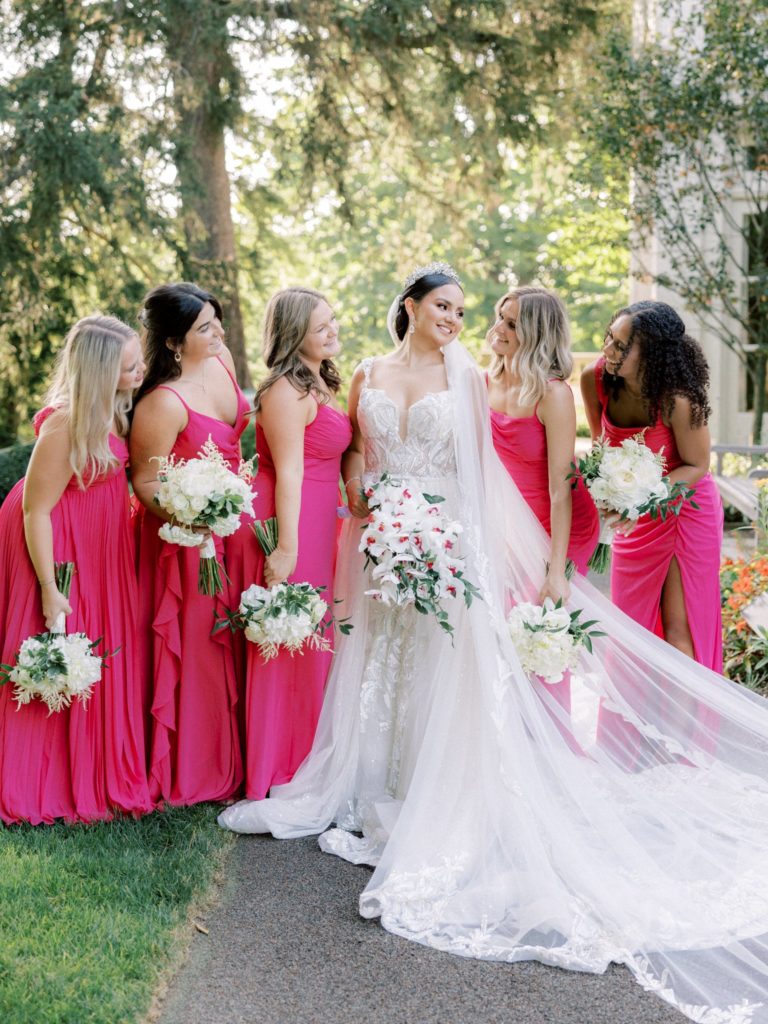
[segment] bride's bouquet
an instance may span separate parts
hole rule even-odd
[[[253,514],[253,495],[250,485],[253,474],[253,460],[241,461],[238,472],[233,472],[210,436],[196,459],[176,460],[175,456],[156,458],[159,464],[158,477],[160,484],[153,500],[173,518],[161,527],[159,535],[166,542],[186,547],[200,547],[199,593],[213,595],[222,591],[221,571],[217,559],[212,534],[221,537],[231,536],[240,526],[242,513]],[[191,527],[206,527],[208,534],[195,531]]]
[[[462,528],[460,523],[448,519],[438,505],[444,501],[442,496],[420,493],[396,482],[384,474],[379,481],[364,490],[370,511],[358,549],[365,554],[365,567],[373,566],[372,580],[378,585],[365,593],[388,605],[413,604],[419,613],[435,615],[442,629],[452,635],[453,629],[441,602],[446,598],[462,597],[468,608],[479,589],[464,576],[464,559],[455,553]]]
[[[592,638],[606,635],[603,631],[592,629],[597,623],[597,619],[580,623],[581,610],[568,612],[559,600],[555,605],[548,597],[541,606],[521,601],[512,609],[507,618],[510,634],[524,670],[539,677],[544,683],[553,684],[560,682],[567,671],[576,667],[581,646],[592,653]]]
[[[94,653],[101,640],[92,641],[82,632],[65,634],[64,617],[61,613],[50,632],[34,635],[23,642],[17,655],[15,665],[0,665],[0,684],[12,683],[17,709],[37,698],[47,705],[49,714],[70,706],[76,697],[85,705],[92,694],[92,686],[100,681],[104,664],[108,656]],[[74,563],[56,563],[55,576],[58,589],[65,597],[69,596]]]
[[[620,521],[634,521],[644,514],[665,519],[668,514],[679,515],[683,502],[689,501],[693,508],[699,508],[692,499],[695,491],[683,482],[670,483],[664,475],[665,463],[663,451],[654,452],[646,445],[641,431],[636,435],[623,441],[620,446],[611,446],[604,438],[594,442],[590,451],[575,464],[573,476],[581,475],[598,509],[619,513]],[[598,573],[604,573],[608,566],[613,529],[604,525],[597,546],[587,565]]]

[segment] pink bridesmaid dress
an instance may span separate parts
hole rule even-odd
[[[615,534],[612,546],[611,573],[611,595],[614,603],[641,625],[664,638],[660,609],[662,590],[673,558],[677,560],[681,575],[688,621],[693,641],[696,661],[717,672],[722,673],[722,634],[719,572],[723,527],[723,511],[720,497],[711,475],[707,473],[695,486],[696,509],[686,502],[677,516],[671,515],[664,520],[643,516],[629,536]],[[610,421],[607,412],[608,400],[603,385],[604,359],[596,365],[595,377],[598,396],[602,410],[602,432],[612,445],[620,445],[622,441],[637,434],[642,428],[617,426]],[[645,430],[644,441],[655,452],[663,450],[668,473],[682,464],[672,430],[660,422]]]
[[[123,440],[110,434],[110,446],[120,466],[80,488],[74,476],[51,513],[55,562],[71,561],[76,567],[69,599],[73,611],[66,619],[67,632],[83,632],[92,640],[103,638],[98,650],[114,651],[87,704],[75,701],[70,708],[49,715],[46,705],[36,700],[17,709],[10,682],[0,687],[0,817],[6,824],[22,822],[51,824],[57,817],[78,823],[110,818],[117,812],[139,816],[153,807],[147,783],[141,701],[141,660],[136,634],[137,594],[126,470],[128,451]],[[12,664],[23,640],[45,630],[39,587],[25,542],[22,505],[24,481],[17,482],[0,509],[0,623],[2,627],[0,662]],[[47,407],[35,419],[36,432],[53,409]]]
[[[215,623],[234,603],[226,578],[223,592],[215,597],[198,593],[199,550],[170,545],[158,537],[163,521],[145,509],[140,514],[139,585],[142,618],[148,637],[147,659],[153,685],[147,699],[152,726],[150,781],[153,796],[176,805],[227,799],[236,795],[242,783],[242,761],[237,719],[238,690],[231,633],[227,630],[211,635]],[[210,436],[235,471],[240,461],[240,437],[247,423],[248,402],[232,377],[239,401],[234,425],[192,410],[172,386],[158,385],[176,396],[188,413],[187,425],[177,438],[171,453],[180,459],[195,458]],[[215,539],[218,562],[225,565],[224,544],[220,538]]]
[[[289,781],[311,748],[332,656],[331,652],[308,650],[293,656],[284,651],[266,663],[255,646],[247,642],[246,727],[246,798],[264,799],[271,786]],[[316,417],[304,430],[304,472],[302,485],[297,566],[288,582],[305,582],[324,588],[322,596],[332,610],[341,457],[351,442],[352,428],[348,416],[328,405],[318,404]],[[262,520],[275,516],[275,469],[264,432],[258,423],[255,436],[259,462],[254,508],[256,518]],[[253,583],[264,585],[264,556],[252,532],[247,543],[243,542],[241,590]]]
[[[551,536],[551,513],[546,432],[536,413],[526,417],[511,417],[492,409],[490,413],[492,438],[496,452],[524,498],[547,532]],[[571,530],[567,552],[581,574],[586,574],[588,561],[597,543],[600,530],[598,512],[581,478],[572,492],[572,515]]]

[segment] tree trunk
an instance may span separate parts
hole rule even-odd
[[[188,266],[196,283],[215,294],[222,304],[227,344],[234,358],[238,381],[242,387],[251,387],[251,379],[246,356],[238,283],[238,267],[231,207],[230,181],[226,165],[225,130],[232,101],[222,94],[224,75],[232,66],[228,48],[225,19],[221,12],[199,4],[195,14],[183,0],[171,0],[167,5],[166,40],[172,71],[177,120],[174,139],[184,230],[188,252]]]
[[[754,399],[753,412],[752,444],[759,446],[762,442],[762,432],[765,409],[766,383],[766,372],[768,365],[768,350],[762,348],[758,350],[754,365],[753,390]]]

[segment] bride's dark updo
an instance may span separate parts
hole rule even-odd
[[[417,303],[427,294],[440,286],[448,284],[456,285],[461,289],[461,284],[457,276],[452,272],[448,273],[441,270],[429,270],[423,276],[419,276],[409,284],[410,278],[406,279],[405,287],[400,295],[394,323],[395,333],[400,341],[404,340],[409,324],[409,317],[405,305],[405,300],[410,298]]]

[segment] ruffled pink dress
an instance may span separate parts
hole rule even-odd
[[[55,562],[72,561],[76,567],[69,600],[73,610],[66,620],[67,632],[83,632],[92,640],[103,639],[98,650],[114,651],[89,701],[49,715],[46,705],[36,700],[17,709],[10,682],[0,687],[0,818],[5,822],[51,823],[57,818],[82,822],[111,818],[116,812],[139,815],[152,809],[146,774],[141,701],[141,662],[136,633],[137,591],[125,469],[129,454],[123,440],[110,434],[110,446],[120,465],[81,489],[73,477],[51,514]],[[22,505],[24,481],[17,482],[0,509],[0,588],[1,662],[12,665],[23,640],[45,630],[39,587],[25,542]],[[35,418],[36,431],[53,410],[48,407]]]
[[[233,798],[242,784],[242,758],[237,719],[238,695],[232,636],[228,629],[211,636],[216,619],[223,617],[227,608],[236,606],[225,578],[223,592],[214,598],[198,593],[199,550],[168,544],[157,536],[163,521],[144,509],[140,514],[139,581],[141,616],[147,632],[147,659],[153,685],[148,696],[152,729],[150,780],[153,795],[175,805]],[[178,459],[194,459],[210,436],[235,471],[240,461],[240,437],[247,423],[248,402],[233,379],[239,403],[234,425],[194,411],[172,387],[159,385],[177,396],[187,411],[188,421],[171,450]],[[215,538],[217,558],[226,570],[225,548],[221,538]]]
[[[306,649],[303,654],[281,653],[266,663],[255,646],[247,642],[246,709],[246,798],[262,799],[273,785],[289,781],[311,748],[320,711],[332,653]],[[352,428],[348,415],[328,405],[318,404],[316,417],[304,430],[304,472],[302,485],[297,566],[288,582],[307,582],[323,589],[323,598],[332,610],[341,457],[351,442]],[[256,444],[259,460],[254,506],[256,518],[262,520],[275,516],[275,468],[262,427],[256,424]],[[242,557],[236,570],[241,590],[253,583],[264,585],[264,556],[253,534],[242,535]]]
[[[551,535],[551,510],[546,432],[534,409],[533,415],[526,417],[511,417],[492,409],[490,413],[492,437],[496,452],[524,498],[547,532]],[[587,563],[597,543],[600,528],[597,510],[581,478],[579,478],[577,487],[572,490],[572,513],[571,530],[567,552],[581,574],[586,574]]]
[[[677,560],[681,575],[687,616],[697,661],[718,673],[722,672],[722,633],[719,571],[723,529],[723,512],[721,499],[711,475],[707,473],[695,486],[696,510],[686,501],[678,516],[670,515],[664,520],[643,516],[629,536],[615,534],[612,546],[611,573],[611,595],[614,603],[641,625],[664,638],[660,610],[662,590],[673,558]],[[676,445],[673,431],[661,422],[644,431],[644,442],[655,452],[663,450],[666,461],[666,471],[670,472],[682,464]],[[641,428],[615,426],[607,415],[608,399],[603,386],[603,359],[596,366],[595,377],[598,396],[602,411],[602,432],[613,446],[640,432]]]

